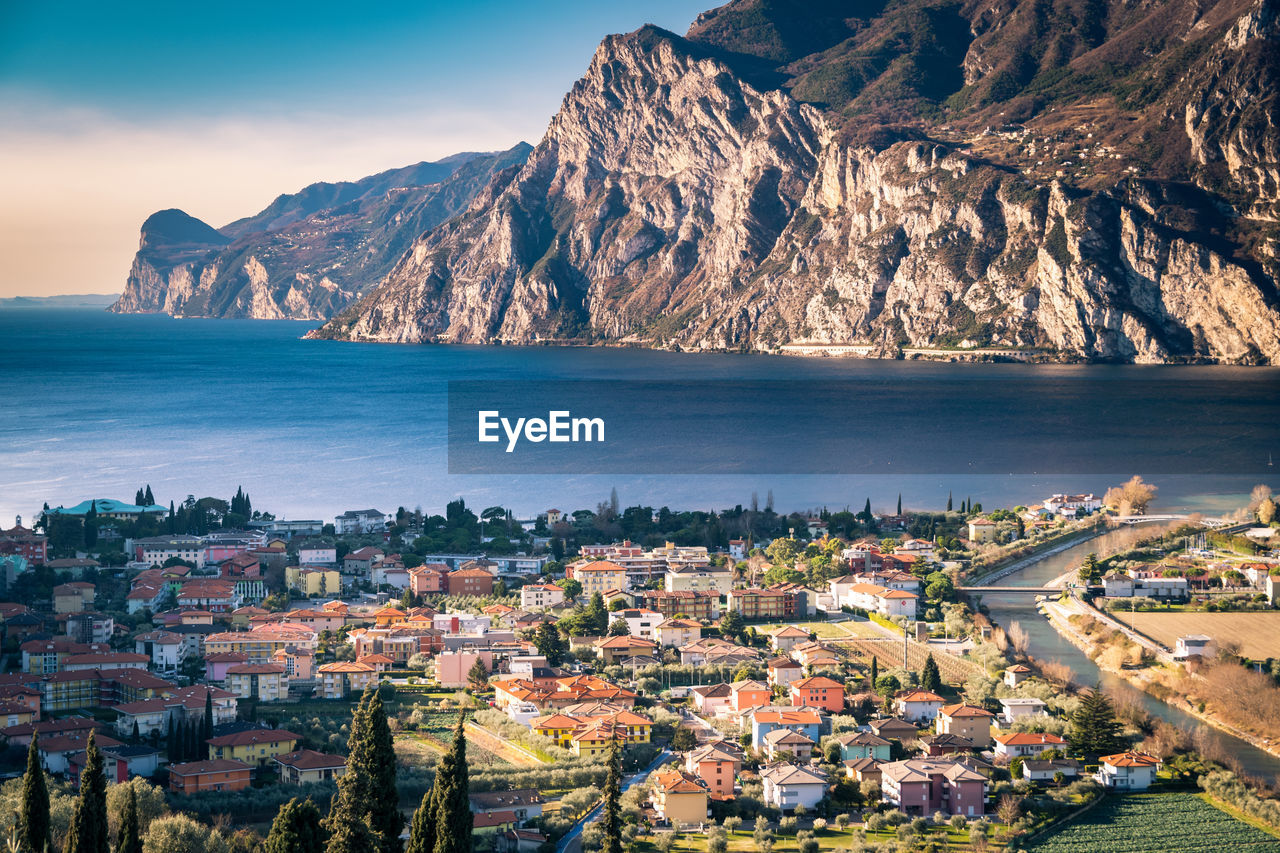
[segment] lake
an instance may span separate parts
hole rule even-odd
[[[0,310],[0,519],[31,518],[45,502],[68,505],[93,496],[131,500],[138,486],[150,484],[160,503],[208,494],[228,497],[243,485],[258,507],[291,518],[327,518],[347,508],[417,506],[436,511],[457,495],[480,507],[501,503],[525,517],[550,507],[592,508],[616,487],[622,503],[714,510],[773,494],[777,509],[892,507],[900,493],[905,508],[942,509],[949,493],[993,506],[1035,502],[1054,492],[1102,491],[1136,472],[1160,486],[1159,506],[1172,510],[1228,512],[1261,480],[1280,486],[1266,457],[1280,454],[1280,370],[1220,367],[992,365],[655,352],[634,349],[375,345],[300,340],[312,323],[177,319],[159,315],[115,315],[88,309]],[[614,431],[634,444],[608,448],[626,465],[579,464],[570,456],[495,468],[489,473],[449,473],[449,383],[469,383],[490,394],[574,384],[627,423]]]

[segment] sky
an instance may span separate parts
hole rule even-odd
[[[0,249],[0,296],[120,292],[145,218],[155,210],[176,207],[217,227],[264,208],[273,198],[319,180],[345,180],[462,151],[506,149],[521,140],[536,144],[568,88],[582,74],[602,36],[652,23],[682,33],[713,0],[649,0],[621,3],[580,0],[332,3],[324,2],[74,2],[43,4],[28,0],[0,0]]]

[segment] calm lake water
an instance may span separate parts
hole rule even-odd
[[[949,493],[991,506],[1035,502],[1056,491],[1101,491],[1137,472],[1160,486],[1160,506],[1220,513],[1237,506],[1253,484],[1269,478],[1280,487],[1264,457],[1280,454],[1280,371],[1268,369],[948,364],[654,352],[632,349],[393,346],[300,340],[311,324],[283,321],[179,320],[157,315],[113,315],[99,310],[0,310],[0,520],[32,516],[44,502],[69,505],[91,496],[131,499],[138,486],[149,482],[161,503],[191,494],[229,496],[242,484],[259,507],[292,518],[324,518],[349,508],[441,507],[459,494],[478,507],[501,503],[527,515],[551,507],[593,507],[616,486],[622,503],[714,510],[773,494],[779,510],[872,505],[890,510],[900,493],[907,508],[942,509]],[[696,419],[671,399],[625,398],[643,423],[647,450],[664,447],[670,459],[723,457],[732,473],[684,472],[588,474],[571,467],[551,473],[447,474],[447,382],[507,379],[531,383],[583,380],[658,382],[753,389],[700,401]],[[907,474],[886,473],[872,465],[883,447],[910,454]],[[767,453],[772,445],[784,461],[807,452],[807,470],[868,470],[876,473],[794,473]],[[1090,441],[1106,452],[1107,466],[1080,465],[1079,452]],[[840,394],[815,393],[839,382]]]

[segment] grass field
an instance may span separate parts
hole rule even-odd
[[[1065,853],[1079,851],[1098,853],[1180,853],[1184,851],[1280,851],[1280,838],[1246,823],[1215,807],[1200,795],[1188,793],[1111,796],[1079,818],[1064,825],[1025,848],[1036,853]]]
[[[1230,643],[1239,644],[1241,654],[1254,660],[1280,656],[1280,612],[1250,612],[1228,613],[1192,612],[1140,612],[1128,613],[1120,611],[1110,615],[1173,650],[1179,636],[1191,634],[1203,634],[1214,638],[1219,644]]]

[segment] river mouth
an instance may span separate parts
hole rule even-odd
[[[981,604],[986,606],[993,621],[1005,627],[1017,620],[1029,636],[1028,655],[1042,661],[1059,661],[1075,671],[1077,682],[1083,685],[1101,684],[1105,687],[1123,687],[1132,691],[1131,685],[1119,676],[1103,671],[1078,648],[1060,634],[1037,608],[1034,596],[1026,594],[992,593],[981,595]],[[1058,552],[1050,554],[988,584],[1013,587],[1042,587],[1078,566],[1089,552],[1104,557],[1132,547],[1140,541],[1169,529],[1169,525],[1149,524],[1110,530]],[[1273,784],[1280,780],[1280,759],[1240,739],[1211,728],[1201,721],[1145,693],[1138,693],[1143,707],[1148,713],[1184,730],[1205,729],[1207,738],[1238,763],[1241,772]]]

